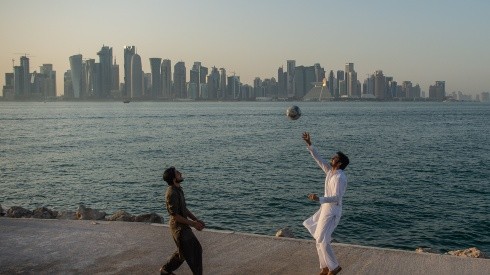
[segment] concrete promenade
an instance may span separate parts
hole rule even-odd
[[[0,274],[159,274],[159,268],[175,250],[175,245],[166,225],[123,222],[65,220],[20,219],[0,218]],[[224,231],[205,230],[200,232],[195,231],[203,247],[204,274],[319,274],[319,269],[314,241],[272,237]],[[363,274],[460,274],[483,275],[490,274],[490,260],[433,254],[421,254],[415,252],[340,244],[333,245],[342,267],[340,275]],[[192,274],[185,262],[175,273],[179,275]]]

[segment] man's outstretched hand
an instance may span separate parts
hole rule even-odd
[[[308,146],[311,146],[311,141],[310,134],[308,132],[304,132],[302,135],[302,139],[306,142]]]

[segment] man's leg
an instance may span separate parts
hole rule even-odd
[[[180,255],[179,251],[177,249],[176,253],[175,251],[171,257],[170,257],[165,265],[163,265],[161,271],[162,271],[170,273],[174,271],[180,267],[184,261],[184,260]]]
[[[323,243],[316,243],[317,253],[319,258],[320,268],[321,269],[326,268],[327,266],[326,257],[326,252],[324,248],[323,249],[324,245]]]
[[[164,271],[170,273],[179,268],[185,260],[183,256],[182,255],[182,251],[180,243],[180,234],[175,233],[177,232],[172,232],[172,235],[175,243],[177,247],[177,251],[174,252],[172,256],[168,259],[166,264],[162,266],[161,270],[161,274]]]
[[[325,227],[324,232],[323,238],[316,243],[319,257],[320,258],[321,268],[328,267],[329,270],[334,270],[339,266],[338,262],[331,245],[331,240],[332,240],[331,236],[338,224],[341,216],[334,216],[330,219],[329,219]],[[325,266],[322,266],[322,260],[325,264]]]
[[[191,229],[182,231],[181,244],[182,254],[194,275],[202,275],[203,271],[202,260],[202,248],[199,241],[195,236]]]

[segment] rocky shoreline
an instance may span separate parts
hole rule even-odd
[[[155,213],[151,213],[136,215],[132,215],[123,210],[119,210],[108,216],[106,212],[90,208],[82,204],[80,204],[76,211],[55,211],[43,206],[35,209],[32,211],[19,206],[13,206],[4,211],[4,210],[0,204],[0,216],[5,216],[11,218],[25,218],[48,219],[82,220],[96,220],[115,221],[136,222],[159,223],[163,223],[164,221],[163,217]]]
[[[5,216],[11,218],[24,218],[47,219],[83,220],[92,220],[115,221],[133,222],[156,223],[164,223],[163,217],[155,213],[151,213],[136,215],[132,215],[123,210],[119,210],[111,215],[109,215],[105,212],[90,208],[80,204],[76,211],[58,211],[52,210],[46,207],[41,207],[37,208],[32,211],[18,206],[13,206],[5,211],[0,204],[0,216]],[[476,247],[472,247],[470,248],[450,251],[442,254],[445,255],[449,255],[474,258],[483,258],[488,259],[488,256]],[[294,238],[294,235],[288,227],[277,230],[276,237]],[[418,247],[414,252],[421,253],[427,253],[440,254],[440,253],[431,248]]]

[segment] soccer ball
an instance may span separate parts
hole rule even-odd
[[[301,114],[301,111],[299,107],[295,105],[291,106],[287,109],[286,114],[287,117],[292,120],[296,120],[300,118]]]

